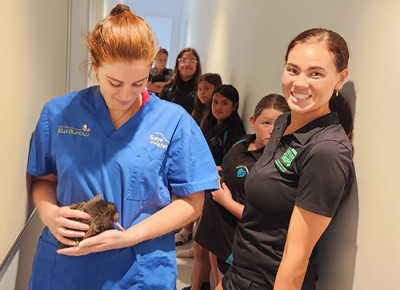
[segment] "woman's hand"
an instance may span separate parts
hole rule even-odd
[[[64,244],[71,246],[75,246],[75,241],[68,238],[78,237],[82,237],[85,235],[85,231],[89,230],[89,225],[71,219],[89,219],[92,217],[90,215],[82,211],[70,209],[70,206],[59,207],[55,205],[50,205],[46,211],[42,211],[41,216],[43,222],[49,229],[51,233],[55,236],[57,240]]]
[[[57,176],[53,174],[40,177],[33,177],[32,181],[31,192],[34,203],[37,209],[43,224],[47,226],[52,234],[56,237],[57,240],[67,245],[76,245],[73,240],[68,239],[68,237],[84,237],[85,231],[89,229],[88,225],[77,221],[71,220],[71,218],[82,219],[91,219],[90,215],[82,211],[70,209],[70,206],[59,207],[56,200]]]
[[[85,255],[96,252],[100,252],[114,249],[123,248],[131,245],[130,240],[126,231],[112,230],[107,230],[97,235],[83,240],[76,246],[62,249],[56,251],[60,254],[68,255],[73,256],[80,256]]]

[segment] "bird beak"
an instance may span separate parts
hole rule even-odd
[[[125,230],[118,222],[114,222],[114,223],[121,231],[125,231]]]

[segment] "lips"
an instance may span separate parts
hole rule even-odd
[[[126,106],[132,103],[132,100],[128,101],[122,101],[118,100],[117,102],[122,106]]]
[[[297,99],[299,100],[303,100],[307,99],[311,97],[311,95],[305,94],[292,93],[292,96]]]

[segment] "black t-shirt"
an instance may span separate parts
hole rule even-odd
[[[225,155],[234,144],[243,137],[246,133],[244,129],[243,125],[240,120],[238,123],[232,124],[224,130],[219,130],[218,126],[223,126],[223,124],[217,125],[209,131],[205,133],[205,137],[208,144],[216,165],[220,166]]]
[[[151,83],[160,82],[166,82],[169,80],[172,73],[172,70],[167,68],[164,68],[163,71],[159,72],[157,69],[153,68],[150,71],[148,81],[153,82]]]
[[[272,286],[282,257],[292,211],[295,205],[317,214],[333,218],[341,202],[350,189],[354,176],[354,170],[352,160],[352,146],[337,118],[335,113],[331,113],[311,122],[293,133],[283,136],[284,130],[290,122],[290,113],[280,115],[275,123],[275,127],[270,140],[261,157],[253,167],[245,182],[246,202],[243,216],[237,225],[233,247],[233,265],[243,272],[249,271],[253,274],[268,280]],[[317,277],[315,265],[315,250],[311,257],[303,285],[315,285]]]
[[[194,79],[188,80],[190,81],[180,83],[179,86],[173,85],[174,84],[169,85],[165,85],[162,89],[159,95],[160,98],[166,100],[173,102],[182,106],[190,114],[192,113],[194,106],[194,102],[196,95],[196,85]]]
[[[232,250],[232,244],[236,225],[238,218],[232,214],[217,202],[213,200],[212,195],[208,193],[206,200],[201,220],[198,227],[195,239],[198,243],[222,260],[226,261],[230,255]],[[248,151],[249,144],[255,139],[255,134],[247,135],[235,144],[224,157],[222,163],[222,178],[232,193],[232,198],[243,205],[245,201],[244,182],[250,170],[257,160],[262,154],[264,148],[252,151]]]

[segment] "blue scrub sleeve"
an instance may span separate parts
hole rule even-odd
[[[52,152],[51,147],[50,135],[49,120],[49,114],[47,105],[45,105],[41,113],[40,117],[33,135],[28,160],[27,172],[34,176],[44,176],[52,173],[56,173],[56,166],[51,153]]]
[[[218,172],[209,148],[201,131],[197,124],[191,116],[184,114],[181,118],[179,122],[169,145],[168,158],[166,165],[168,169],[168,178],[169,184],[177,197],[186,195],[200,191],[211,191],[219,188],[218,181]]]

